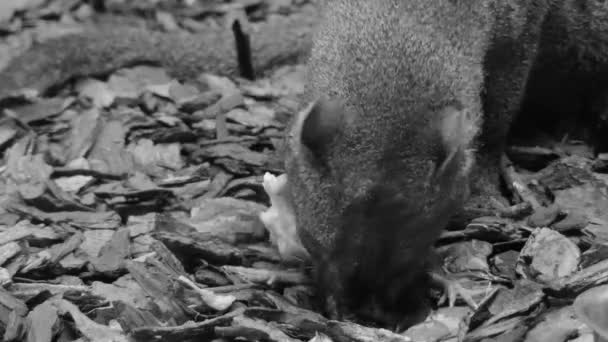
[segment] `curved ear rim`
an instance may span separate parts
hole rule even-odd
[[[330,148],[332,143],[343,130],[345,112],[339,101],[321,98],[316,100],[314,104],[305,112],[300,133],[300,142],[317,158],[321,158],[326,155]]]

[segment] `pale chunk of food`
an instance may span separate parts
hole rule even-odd
[[[287,176],[284,174],[276,176],[266,172],[263,181],[263,187],[269,196],[271,204],[270,208],[260,214],[260,218],[270,235],[270,240],[273,245],[276,246],[282,259],[286,261],[291,261],[308,259],[309,255],[303,246],[297,234],[295,215],[294,209],[288,198],[288,191]]]

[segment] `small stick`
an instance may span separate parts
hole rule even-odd
[[[184,276],[181,276],[177,279],[194,290],[200,295],[202,300],[210,307],[218,311],[222,311],[226,309],[231,306],[236,299],[233,295],[219,295],[209,290],[200,288],[193,282],[189,279]]]

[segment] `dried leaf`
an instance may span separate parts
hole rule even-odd
[[[567,238],[557,232],[547,228],[541,228],[534,231],[528,240],[521,252],[517,268],[519,274],[527,274],[533,278],[543,282],[551,282],[568,276],[577,270],[581,257],[581,253],[577,245]]]
[[[176,143],[170,144],[154,144],[151,140],[145,139],[140,139],[135,145],[131,145],[126,149],[132,153],[135,162],[141,169],[149,174],[153,174],[160,173],[163,169],[178,170],[184,166],[180,151],[181,145]]]
[[[262,224],[258,217],[264,207],[254,202],[225,197],[220,198],[206,199],[199,201],[196,207],[191,210],[191,218],[184,222],[195,228],[197,232],[220,238],[225,241],[232,243],[237,243],[259,241],[266,235]]]
[[[26,341],[29,342],[50,342],[52,341],[59,322],[59,318],[57,313],[57,309],[53,306],[51,299],[35,307],[27,316],[28,326]]]
[[[212,158],[224,157],[240,161],[252,166],[263,166],[268,160],[267,154],[255,152],[239,144],[233,143],[225,143],[205,147],[201,152],[202,155]]]
[[[440,254],[446,258],[446,265],[444,265],[449,271],[454,273],[470,271],[476,271],[489,272],[489,266],[487,260],[488,256],[492,253],[492,245],[486,242],[477,240],[463,242],[452,244],[441,248],[438,250]]]
[[[87,78],[77,83],[76,89],[79,93],[81,97],[85,97],[91,99],[94,107],[98,108],[102,108],[111,106],[114,102],[116,95],[105,82],[102,82],[98,80]]]
[[[133,169],[133,157],[125,150],[124,145],[125,137],[127,133],[123,124],[117,120],[112,120],[103,124],[99,135],[89,155],[89,159],[93,170],[114,175],[121,175],[130,173]]]
[[[574,302],[574,309],[579,319],[589,326],[604,339],[608,338],[608,306],[606,305],[608,300],[608,286],[604,285],[590,289],[579,295]]]
[[[65,158],[68,162],[70,162],[78,158],[84,157],[89,151],[95,142],[101,127],[99,120],[100,116],[99,110],[95,108],[92,108],[81,113],[73,119],[72,128],[66,142],[67,148]]]

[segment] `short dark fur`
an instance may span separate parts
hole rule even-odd
[[[600,1],[552,0],[527,1],[521,0],[470,1],[418,0],[331,0],[326,2],[323,21],[315,37],[309,65],[309,100],[331,101],[341,104],[324,111],[325,106],[303,111],[292,127],[287,163],[287,172],[295,204],[300,237],[317,264],[318,280],[327,297],[328,311],[335,316],[376,303],[388,310],[400,309],[406,313],[416,313],[416,307],[403,308],[399,299],[417,288],[433,243],[450,216],[460,212],[467,196],[471,149],[477,150],[472,174],[470,206],[488,205],[490,196],[500,198],[498,165],[512,123],[529,86],[539,94],[545,84],[544,78],[558,62],[570,66],[564,74],[598,89],[607,89],[604,70],[608,64],[608,16],[600,16],[607,11],[608,5]],[[426,177],[447,160],[451,167],[443,168],[439,176]],[[315,130],[316,141],[312,144],[298,137],[312,135],[308,130]],[[331,139],[322,135],[331,131]]]

